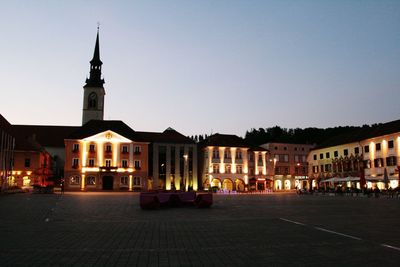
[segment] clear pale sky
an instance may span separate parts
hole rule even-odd
[[[335,0],[285,1],[189,1],[6,1],[0,1],[0,113],[13,124],[68,125],[81,125],[82,116],[83,87],[94,50],[97,22],[100,21],[100,50],[105,81],[105,119],[121,119],[137,131],[162,131],[170,126],[186,135],[216,132],[242,135],[251,128],[279,126],[290,128],[301,127],[330,127],[342,125],[360,125],[400,119],[400,1]]]

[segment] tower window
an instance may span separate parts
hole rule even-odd
[[[93,92],[89,94],[88,101],[88,107],[89,109],[93,109],[97,108],[97,97],[96,93]]]

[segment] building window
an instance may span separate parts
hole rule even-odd
[[[276,150],[278,150],[278,147],[276,146],[273,148]]]
[[[122,153],[128,153],[128,146],[127,145],[123,145],[122,148]]]
[[[106,166],[107,167],[111,167],[111,159],[107,159],[105,160]]]
[[[79,158],[73,158],[72,163],[72,167],[74,168],[78,168],[79,164]]]
[[[212,156],[213,154],[213,159],[218,159],[219,157],[219,151],[216,147],[216,149],[213,149],[213,153]]]
[[[348,149],[344,149],[344,156],[348,156]]]
[[[325,164],[325,172],[331,172],[331,164]]]
[[[123,159],[122,162],[122,166],[123,168],[127,168],[128,166],[128,160]]]
[[[225,165],[225,173],[230,174],[231,172],[231,166],[229,165]]]
[[[276,175],[280,175],[281,173],[280,172],[280,168],[279,167],[275,167],[275,173]]]
[[[74,145],[73,143],[73,147],[72,151],[74,152],[78,152],[79,150],[79,144],[75,143]]]
[[[395,156],[389,156],[391,157],[387,157],[386,160],[386,166],[396,166],[397,164],[397,157]]]
[[[242,174],[243,170],[242,172],[242,166],[238,165],[240,166],[235,167],[237,168],[237,172],[238,174]]]
[[[135,169],[140,170],[141,168],[141,162],[139,160],[135,160],[134,163],[134,165]]]
[[[364,146],[364,151],[365,153],[369,153],[369,145],[365,145],[367,146]]]
[[[76,175],[71,177],[70,178],[70,185],[79,185],[80,183],[80,176]]]
[[[303,146],[301,149],[303,152],[305,150]]]
[[[354,152],[356,155],[359,154],[359,147],[355,147],[354,150]]]
[[[236,158],[238,159],[242,159],[242,154],[240,150],[237,150],[236,153]]]
[[[380,151],[381,149],[381,143],[376,143],[376,151]]]
[[[224,154],[224,158],[226,159],[230,159],[231,157],[230,149],[226,149]]]
[[[92,158],[90,158],[88,162],[89,167],[94,167],[94,159]]]
[[[370,169],[371,167],[371,161],[369,160],[365,160],[364,163],[365,168]]]
[[[30,167],[30,158],[26,158],[25,161],[24,167],[25,166],[26,167]]]
[[[97,183],[95,182],[96,180],[94,176],[88,176],[86,180],[86,184],[89,185],[94,185]]]
[[[112,151],[112,147],[109,143],[108,145],[107,143],[105,151],[107,153],[111,153]]]
[[[89,152],[95,152],[95,145],[94,144],[90,144],[89,147]]]
[[[335,158],[338,157],[338,151],[334,151],[334,156]]]
[[[285,152],[287,149],[287,147],[284,147]]]
[[[120,184],[123,185],[128,185],[128,177],[126,176],[124,176],[120,178]]]
[[[375,159],[374,160],[374,167],[376,168],[383,167],[383,159],[381,158],[377,158]]]
[[[134,177],[133,180],[133,185],[136,186],[141,186],[141,177]]]
[[[313,166],[313,173],[318,173],[318,166]]]
[[[329,159],[330,157],[330,153],[328,152],[326,152],[326,158]]]
[[[219,166],[217,165],[213,165],[213,173],[214,173],[218,174],[219,172]]]
[[[141,152],[141,147],[139,146],[135,146],[134,149],[134,153],[136,154],[140,154]]]
[[[317,155],[315,153],[313,156],[314,161],[315,160],[317,160]]]
[[[294,147],[294,151],[297,151],[297,147]]]
[[[394,142],[395,141],[391,140],[389,141],[388,142],[388,148],[390,149],[394,148]]]
[[[318,158],[323,159],[323,153],[320,153],[320,157]]]

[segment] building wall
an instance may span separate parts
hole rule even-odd
[[[303,144],[272,143],[267,143],[260,146],[269,150],[270,156],[268,159],[269,169],[271,170],[271,174],[273,178],[273,186],[274,190],[289,190],[297,188],[304,188],[306,185],[308,177],[308,169],[307,156],[313,145]]]
[[[205,190],[211,187],[231,191],[243,191],[252,189],[255,190],[264,190],[266,187],[266,179],[268,174],[267,165],[267,151],[252,151],[247,147],[231,147],[209,146],[202,149],[200,156],[202,159],[198,162],[202,163],[200,175],[201,175],[201,185]],[[258,183],[263,187],[257,187]]]
[[[103,87],[85,87],[84,90],[83,105],[82,126],[86,123],[91,120],[103,120],[104,118],[104,101],[105,91]],[[96,108],[89,108],[89,96],[92,92],[96,93],[97,97],[97,104]]]
[[[148,143],[134,142],[110,131],[108,131],[97,135],[80,140],[65,140],[65,164],[64,168],[65,176],[65,190],[98,190],[109,189],[104,187],[109,178],[112,177],[112,190],[144,190],[148,188]],[[111,146],[111,151],[107,153],[107,146]],[[127,147],[127,152],[123,151],[123,146]],[[94,151],[90,150],[91,145],[94,145]],[[140,163],[140,167],[135,165],[136,161]],[[74,158],[79,164],[74,165]],[[74,145],[80,147],[74,150]],[[89,165],[91,160],[93,160],[93,165]],[[124,160],[128,165],[123,166]],[[139,152],[135,152],[137,147]],[[137,178],[140,182],[138,185]],[[91,180],[92,176],[94,181]]]
[[[197,144],[182,144],[160,143],[153,143],[152,148],[152,168],[153,182],[152,189],[162,189],[169,190],[173,189],[180,190],[198,190],[198,176]]]
[[[45,151],[14,151],[14,165],[11,178],[10,176],[10,184],[23,188],[27,188],[33,185],[37,184],[46,185],[49,181],[48,179],[53,176],[52,165],[52,159],[49,153]]]
[[[11,176],[12,172],[12,166],[13,156],[15,144],[15,138],[11,135],[4,129],[0,127],[0,189],[5,191],[8,187],[9,183],[8,178]]]
[[[364,140],[360,142],[361,145],[364,152],[363,155],[365,170],[365,175],[367,180],[376,181],[380,180],[383,181],[385,168],[389,179],[389,186],[394,188],[399,186],[398,179],[398,166],[400,166],[400,132],[382,136],[380,136]],[[382,189],[385,185],[381,182],[378,186]],[[369,188],[373,185],[369,184]]]

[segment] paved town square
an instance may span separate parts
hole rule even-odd
[[[30,193],[0,196],[1,230],[0,241],[0,266],[7,266],[280,266],[396,266],[400,260],[400,199],[297,195],[292,193],[226,195],[214,195],[214,205],[210,209],[176,208],[145,211],[139,208],[139,195],[135,193],[97,193],[93,192],[44,195]]]

